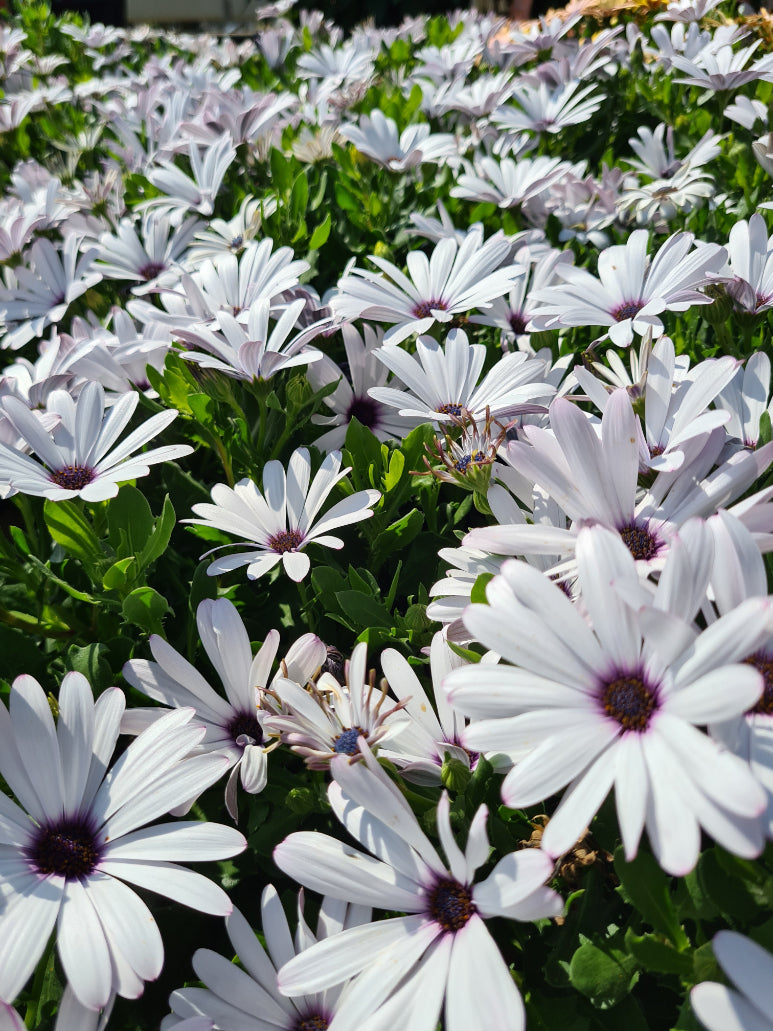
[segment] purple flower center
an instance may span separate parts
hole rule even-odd
[[[261,744],[263,740],[263,731],[256,717],[253,713],[243,712],[235,715],[228,725],[227,730],[231,735],[235,743],[240,736],[245,736],[252,740],[257,745]]]
[[[447,303],[441,299],[432,299],[430,300],[417,302],[412,309],[412,313],[415,318],[425,318],[432,317],[433,310],[440,310],[445,311],[448,307]]]
[[[427,913],[430,918],[437,923],[447,932],[455,932],[461,930],[476,912],[470,889],[451,878],[438,881],[428,895]]]
[[[508,320],[511,328],[516,335],[520,335],[525,333],[528,321],[522,312],[518,311],[514,311],[510,313]]]
[[[152,280],[165,270],[166,266],[164,262],[150,262],[139,269],[139,274],[147,281]]]
[[[342,732],[336,739],[333,744],[333,751],[339,754],[354,755],[358,753],[358,739],[360,735],[367,736],[362,728],[358,727],[353,727]]]
[[[628,673],[618,673],[611,679],[602,684],[599,697],[604,713],[619,723],[623,731],[644,732],[648,727],[652,717],[659,707],[658,689],[649,685],[639,671]]]
[[[435,410],[437,413],[451,415],[458,418],[461,418],[463,410],[463,406],[459,403],[443,403],[437,406]]]
[[[758,702],[747,713],[751,715],[756,714],[773,715],[773,657],[763,652],[758,652],[742,660],[746,664],[751,665],[761,673],[764,679],[764,691]]]
[[[334,677],[339,683],[343,683],[345,677],[344,656],[338,649],[333,646],[326,646],[327,654],[326,658],[320,669],[320,673],[328,673]]]
[[[314,1013],[301,1018],[294,1026],[293,1031],[325,1031],[329,1026],[329,1020],[324,1016],[318,1013]]]
[[[377,427],[380,421],[378,403],[372,398],[365,396],[356,397],[355,395],[346,414],[347,421],[354,417],[364,426],[371,429]]]
[[[303,544],[304,538],[300,530],[294,529],[282,530],[269,537],[267,544],[269,549],[275,552],[280,553],[295,551]]]
[[[62,488],[73,490],[79,490],[93,481],[95,474],[94,470],[88,466],[72,465],[67,465],[62,468],[50,472],[50,480]]]
[[[625,302],[615,309],[612,310],[610,314],[618,323],[635,317],[644,306],[644,302],[640,300],[633,300]]]
[[[84,820],[77,818],[65,818],[37,829],[32,843],[26,850],[27,857],[38,873],[45,875],[58,875],[70,880],[81,878],[90,875],[96,867],[101,857],[101,848],[97,842],[91,825]]]
[[[661,546],[659,539],[646,528],[632,523],[620,529],[619,533],[635,560],[649,560],[656,556]]]
[[[230,244],[230,249],[233,251],[237,251],[242,248],[243,244],[243,237],[240,235],[236,235],[238,236],[233,237]]]

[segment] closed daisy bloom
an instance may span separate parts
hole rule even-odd
[[[232,488],[218,483],[211,491],[213,504],[202,503],[193,506],[194,513],[200,518],[184,520],[189,523],[210,526],[243,538],[238,544],[249,549],[216,559],[208,568],[208,574],[214,576],[246,565],[248,578],[257,579],[281,561],[290,578],[299,582],[307,575],[311,562],[303,550],[309,543],[340,549],[345,545],[340,538],[328,535],[328,531],[373,516],[372,506],[380,499],[380,492],[373,490],[360,491],[337,503],[314,525],[316,516],[333,488],[351,469],[340,470],[341,453],[336,451],[327,456],[311,483],[311,466],[308,449],[299,448],[292,455],[286,472],[280,461],[269,461],[263,470],[263,494],[253,481],[245,477]],[[222,549],[217,547],[202,557]]]
[[[223,859],[243,851],[247,843],[239,832],[221,825],[196,821],[148,825],[190,796],[206,789],[221,775],[228,761],[216,754],[186,758],[205,732],[192,723],[193,709],[178,709],[139,736],[107,772],[117,739],[125,703],[121,690],[108,688],[95,703],[86,678],[70,672],[61,684],[56,725],[44,690],[32,676],[19,676],[12,685],[8,710],[0,704],[0,772],[17,801],[0,794],[0,893],[0,998],[13,999],[23,987],[55,931],[59,956],[73,993],[85,1008],[95,1010],[107,1005],[113,993],[132,999],[143,993],[144,981],[157,978],[164,962],[161,937],[148,907],[124,881],[214,915],[226,916],[232,908],[226,892],[205,877],[178,865],[176,861]]]
[[[759,698],[764,684],[760,672],[741,661],[770,636],[771,615],[769,598],[751,598],[698,634],[691,622],[705,595],[713,550],[704,524],[696,520],[683,531],[689,542],[675,540],[652,603],[630,608],[623,598],[642,598],[633,557],[618,536],[599,526],[581,529],[577,543],[579,585],[588,623],[558,587],[526,563],[508,562],[487,588],[488,605],[471,605],[464,616],[465,624],[478,641],[500,653],[512,666],[477,666],[452,671],[443,683],[453,706],[478,719],[461,734],[464,747],[507,753],[515,765],[502,782],[502,799],[511,809],[533,805],[568,787],[545,830],[541,846],[554,857],[570,850],[613,787],[626,858],[634,858],[645,825],[657,860],[666,871],[679,877],[691,871],[699,856],[701,827],[732,852],[751,858],[760,853],[764,838],[760,817],[766,806],[765,791],[744,762],[719,746],[697,727],[744,712]]]

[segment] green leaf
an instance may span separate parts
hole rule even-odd
[[[176,514],[169,496],[166,494],[161,514],[156,521],[152,533],[147,540],[138,557],[139,565],[143,570],[158,558],[166,551],[172,532],[176,523]]]
[[[677,952],[672,945],[668,944],[655,935],[649,933],[638,937],[629,927],[625,936],[625,943],[629,952],[646,971],[670,974],[675,974],[686,979],[690,979],[693,972],[693,956],[688,952]]]
[[[119,560],[109,567],[104,576],[102,582],[105,589],[110,590],[120,590],[125,587],[136,578],[138,571],[136,560],[133,555]]]
[[[108,539],[111,546],[120,558],[136,555],[152,533],[154,522],[152,512],[143,492],[131,485],[125,485],[119,490],[118,495],[109,502],[108,513]]]
[[[277,189],[280,193],[284,193],[289,190],[291,181],[290,163],[281,151],[273,147],[270,154],[271,179],[273,187]]]
[[[651,924],[654,929],[667,936],[679,951],[689,946],[689,941],[679,921],[674,904],[670,894],[670,880],[652,855],[640,850],[637,856],[630,862],[625,862],[622,845],[615,852],[614,867],[624,891],[644,919]]]
[[[88,571],[92,570],[104,557],[100,543],[91,525],[77,504],[71,501],[56,501],[46,500],[44,507],[44,519],[53,539],[73,555],[81,559]]]
[[[162,618],[170,609],[166,599],[151,587],[145,586],[134,590],[123,600],[122,612],[125,619],[150,633],[163,634]]]
[[[385,492],[387,493],[394,489],[401,481],[405,467],[405,458],[401,451],[396,449],[391,455],[387,472],[384,477],[384,482]]]
[[[571,982],[577,991],[589,998],[592,1004],[599,1008],[609,1008],[622,1001],[629,993],[638,978],[638,966],[636,960],[626,953],[605,943],[603,947],[585,938],[582,945],[574,952],[570,963],[569,974]]]
[[[110,665],[106,657],[109,653],[109,648],[103,642],[86,645],[81,647],[73,645],[69,648],[67,655],[68,662],[72,670],[82,674],[89,682],[92,687],[101,690],[110,686],[114,681],[114,676]]]
[[[377,569],[383,561],[397,551],[406,548],[416,537],[420,532],[424,523],[424,516],[422,512],[414,508],[384,529],[375,538],[372,545],[373,566]]]
[[[302,219],[305,215],[308,203],[308,186],[307,173],[304,171],[298,175],[293,183],[290,200],[290,213],[291,221],[295,223]]]
[[[336,593],[335,598],[342,612],[348,619],[353,629],[358,630],[362,628],[375,626],[392,627],[391,615],[384,605],[359,591],[353,590],[344,590]]]
[[[360,213],[361,207],[360,198],[347,188],[343,183],[339,181],[335,185],[335,190],[337,207],[345,211],[356,212]]]
[[[322,247],[327,241],[329,237],[332,223],[330,211],[328,212],[323,222],[314,229],[309,242],[309,250],[316,250]]]
[[[482,573],[477,577],[472,589],[470,599],[471,603],[488,604],[486,592],[486,588],[488,584],[493,579],[495,574],[491,573]]]
[[[188,402],[191,412],[198,423],[203,427],[211,426],[214,420],[214,415],[215,407],[213,399],[206,394],[198,392],[188,394]]]

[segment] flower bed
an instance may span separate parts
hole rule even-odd
[[[254,37],[109,28],[21,3],[3,13],[1,36],[0,285],[0,1028],[333,1031],[468,1029],[769,1029],[773,887],[773,617],[766,556],[773,550],[770,310],[773,305],[773,241],[766,221],[773,165],[771,20],[713,0],[610,8],[586,5],[522,26],[470,11],[345,34],[322,16],[281,3],[259,10]]]

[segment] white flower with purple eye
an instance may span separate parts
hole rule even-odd
[[[508,754],[515,765],[502,782],[502,799],[511,809],[532,805],[568,786],[542,837],[542,848],[555,857],[572,848],[614,786],[619,826],[627,859],[635,857],[645,824],[655,856],[667,872],[680,876],[692,870],[699,854],[702,827],[728,850],[749,858],[759,854],[764,840],[760,817],[766,806],[765,791],[744,763],[696,728],[743,713],[760,698],[764,680],[758,671],[741,661],[769,638],[773,621],[770,598],[751,598],[698,634],[691,621],[705,598],[713,551],[706,524],[695,519],[672,544],[669,559],[661,574],[654,600],[642,589],[631,554],[617,535],[599,526],[581,529],[577,543],[579,585],[588,623],[560,589],[525,562],[507,562],[487,588],[488,605],[470,605],[464,621],[477,640],[500,653],[512,666],[470,666],[451,672],[443,683],[452,705],[476,719],[461,736],[465,747]]]
[[[442,859],[421,828],[408,803],[361,740],[364,763],[352,764],[342,755],[330,764],[334,779],[327,793],[336,818],[369,852],[363,852],[326,835],[312,832],[293,833],[274,850],[274,859],[282,871],[313,890],[349,902],[408,914],[352,928],[317,944],[285,964],[279,972],[279,990],[292,998],[333,986],[354,976],[347,1002],[353,1009],[357,1001],[361,1017],[379,1007],[373,1017],[358,1025],[371,1030],[394,1027],[399,1015],[413,1031],[435,1031],[444,999],[447,1028],[497,1027],[498,1031],[522,1031],[526,1024],[523,1003],[509,970],[483,920],[496,916],[528,921],[559,915],[563,899],[544,885],[554,871],[550,858],[539,849],[526,849],[504,856],[485,880],[475,884],[475,871],[488,860],[490,848],[486,832],[487,808],[482,805],[473,817],[464,853],[451,833],[449,796],[444,792],[437,806],[437,829],[446,859]]]
[[[235,606],[226,598],[214,600],[206,599],[199,604],[197,614],[199,634],[208,657],[221,678],[227,698],[218,694],[196,668],[159,636],[151,635],[149,643],[155,661],[135,659],[124,664],[123,674],[128,683],[164,706],[193,707],[207,732],[197,751],[217,752],[227,757],[232,770],[225,791],[226,808],[233,819],[237,818],[236,793],[238,779],[247,793],[256,794],[263,790],[267,781],[267,761],[262,723],[266,715],[263,701],[279,642],[279,632],[271,629],[254,658],[249,637]],[[293,668],[289,676],[299,676],[302,684],[322,665],[326,656],[325,644],[312,635],[305,635],[312,640],[298,642],[308,655],[302,669]],[[121,727],[122,733],[137,734],[170,711],[165,708],[133,708],[125,713]]]
[[[17,677],[11,688],[9,710],[0,704],[0,773],[19,804],[0,793],[0,888],[3,904],[0,914],[0,998],[12,999],[23,989],[56,926],[57,951],[73,992],[84,1007],[95,1010],[107,1005],[113,993],[132,999],[142,994],[145,981],[157,978],[163,965],[163,944],[148,906],[124,882],[155,892],[204,912],[225,917],[233,908],[225,892],[207,878],[176,864],[176,860],[212,861],[236,855],[247,846],[238,831],[218,824],[195,821],[150,824],[192,795],[201,793],[223,774],[228,761],[220,755],[188,756],[204,735],[204,729],[192,723],[193,709],[182,709],[169,714],[138,736],[108,771],[126,701],[120,689],[107,689],[95,703],[87,680],[78,673],[68,673],[61,684],[56,725],[44,689],[30,676]]]
[[[66,391],[54,390],[49,397],[48,411],[59,417],[57,425],[47,432],[23,402],[10,396],[0,400],[0,414],[4,415],[41,462],[0,442],[0,482],[7,482],[19,492],[48,498],[57,501],[79,496],[87,501],[101,501],[117,496],[119,482],[131,480],[148,474],[150,465],[183,457],[192,453],[190,445],[167,445],[138,454],[133,453],[171,423],[179,413],[173,409],[154,415],[119,443],[118,438],[128,424],[138,404],[139,394],[134,391],[121,395],[105,413],[105,392],[100,384],[91,382],[85,386],[76,401]]]
[[[328,455],[310,484],[311,465],[307,449],[299,448],[292,455],[286,472],[281,463],[274,460],[267,462],[263,472],[263,494],[251,479],[244,478],[231,488],[224,484],[216,484],[211,493],[214,504],[200,503],[192,507],[198,518],[182,521],[207,526],[243,537],[238,544],[249,548],[215,560],[206,570],[211,577],[247,565],[247,578],[256,579],[281,562],[290,578],[299,582],[307,575],[311,562],[303,550],[309,543],[340,549],[345,545],[340,538],[327,535],[329,530],[373,516],[372,507],[382,495],[374,490],[360,491],[337,503],[314,525],[317,514],[334,487],[351,469],[340,470],[341,453],[337,451]],[[217,547],[202,557],[222,549]]]
[[[225,922],[231,943],[240,960],[241,966],[208,949],[198,949],[193,958],[194,971],[207,988],[182,988],[172,993],[169,1002],[173,1011],[162,1023],[162,1031],[187,1031],[188,1021],[200,1014],[212,1016],[206,1031],[214,1027],[230,1031],[322,1031],[340,1028],[343,1024],[335,1018],[347,996],[347,983],[320,993],[313,993],[290,1000],[280,993],[277,986],[277,968],[288,955],[301,954],[313,945],[349,928],[365,923],[370,919],[370,909],[328,898],[322,900],[315,934],[306,923],[303,912],[304,892],[300,890],[298,898],[298,923],[294,943],[286,917],[275,888],[269,884],[263,891],[261,901],[262,928],[266,944],[265,950],[244,916],[236,908]]]

